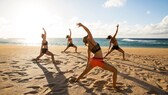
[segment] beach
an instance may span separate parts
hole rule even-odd
[[[110,72],[97,67],[92,70],[78,82],[74,83],[70,81],[72,78],[77,77],[82,73],[86,66],[87,58],[87,47],[82,46],[78,47],[78,53],[75,53],[73,48],[68,49],[66,53],[61,53],[67,46],[49,46],[49,51],[55,54],[55,60],[56,64],[53,64],[50,56],[43,56],[38,62],[31,60],[38,56],[40,52],[40,46],[8,45],[0,45],[0,95],[152,95],[164,95],[168,94],[168,48],[138,48],[124,47],[125,54],[126,60],[122,60],[122,54],[117,51],[112,52],[104,61],[113,66],[117,68],[118,72],[117,79],[117,83],[118,89],[114,89],[112,86],[112,78],[113,74]],[[108,47],[102,47],[103,56],[107,53]]]

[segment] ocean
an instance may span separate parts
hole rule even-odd
[[[168,38],[117,38],[118,42],[120,47],[141,47],[158,48],[168,48]],[[33,39],[16,38],[10,38],[6,39],[0,38],[0,45],[19,45],[36,46],[40,46],[41,44],[42,39],[35,40]],[[67,44],[67,39],[63,38],[49,38],[47,39],[49,44],[49,45],[53,45],[66,46]],[[101,46],[109,46],[109,40],[107,40],[104,38],[95,38],[95,39],[100,45]],[[73,38],[73,43],[77,46],[84,46],[83,41],[82,43],[82,38]]]

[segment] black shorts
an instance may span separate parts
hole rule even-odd
[[[76,46],[72,43],[69,43],[68,46],[69,47],[71,47]]]
[[[42,51],[42,53],[46,53],[48,50],[49,49],[43,48]]]
[[[112,49],[115,50],[116,49],[117,50],[121,48],[118,46],[113,46]]]

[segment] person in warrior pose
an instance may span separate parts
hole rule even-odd
[[[107,53],[104,58],[106,58],[113,50],[117,50],[123,54],[123,60],[125,60],[125,53],[119,46],[117,41],[116,36],[118,32],[118,29],[119,25],[117,25],[116,34],[115,32],[114,36],[109,35],[106,39],[109,39],[110,41],[109,48]],[[113,43],[113,48],[112,46]]]
[[[73,81],[78,81],[91,70],[95,67],[97,66],[102,68],[103,69],[113,72],[113,87],[116,87],[117,75],[117,70],[114,66],[110,65],[103,61],[103,56],[102,51],[100,45],[96,42],[92,36],[92,35],[89,29],[81,23],[77,23],[78,26],[83,28],[87,33],[88,35],[83,38],[84,45],[85,44],[88,48],[87,52],[88,52],[87,64],[86,68],[80,76],[76,79]],[[92,51],[93,55],[92,59],[90,56]]]
[[[42,42],[40,51],[40,55],[35,59],[37,60],[45,54],[51,56],[51,58],[53,62],[54,63],[55,63],[54,54],[48,50],[48,41],[46,40],[46,36],[47,34],[44,28],[43,27],[44,34],[41,35],[42,39],[43,39]]]
[[[69,47],[74,47],[75,48],[75,52],[77,52],[77,46],[74,45],[71,37],[72,32],[71,34],[71,29],[69,29],[70,33],[70,35],[67,35],[66,38],[68,39],[67,42],[67,46],[65,50],[64,49],[64,53]]]

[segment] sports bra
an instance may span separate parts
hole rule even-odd
[[[69,38],[68,41],[71,41],[72,39],[73,38]]]
[[[115,38],[113,38],[111,39],[112,43],[113,43],[117,41]]]
[[[93,45],[93,49],[92,47],[91,52],[95,54],[97,52],[100,50],[101,50],[101,48],[99,44],[98,43],[95,45],[92,44],[94,43],[89,42]]]
[[[48,45],[48,44],[47,40],[45,44],[44,42],[43,45]]]

